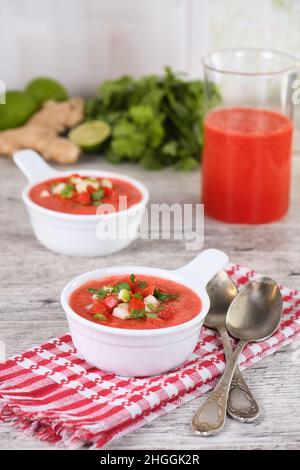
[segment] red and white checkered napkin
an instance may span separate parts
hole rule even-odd
[[[203,329],[200,340],[193,354],[185,364],[179,368],[163,375],[149,378],[126,378],[107,373],[90,366],[76,354],[69,335],[57,338],[6,361],[0,365],[0,419],[9,422],[42,440],[72,447],[88,445],[98,449],[111,440],[121,436],[168,412],[211,389],[224,369],[224,357],[221,343],[217,335],[213,330]],[[262,342],[249,344],[245,349],[241,359],[241,369],[248,367],[292,341],[300,334],[300,292],[283,287],[284,312],[280,328],[271,338]],[[240,286],[257,277],[256,273],[238,265],[229,265],[227,271]]]

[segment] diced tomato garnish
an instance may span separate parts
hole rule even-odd
[[[74,198],[75,198],[75,200],[78,204],[87,205],[91,204],[91,197],[89,193],[90,192],[81,192],[83,193],[76,194]]]
[[[146,297],[150,295],[153,295],[155,288],[155,287],[156,286],[149,284],[143,289],[142,288],[142,293],[143,297]]]
[[[93,314],[100,313],[104,315],[110,313],[111,309],[108,307],[103,299],[100,299],[95,301],[89,310],[89,313]]]
[[[136,289],[136,284],[129,279],[128,279],[127,283],[128,281],[130,288],[130,292],[134,294],[136,292],[135,287]]]
[[[90,194],[94,193],[96,191],[94,187],[89,185],[87,187],[87,192]]]
[[[112,309],[118,305],[118,301],[116,297],[114,295],[110,294],[109,294],[105,297],[104,301],[107,307],[112,310]]]
[[[158,315],[161,319],[166,320],[167,320],[171,319],[175,312],[173,308],[168,306],[166,307],[158,313]]]
[[[141,309],[145,308],[145,306],[144,302],[140,299],[133,297],[132,297],[129,302],[129,310],[131,311],[133,309],[137,310],[141,310]]]
[[[106,187],[102,187],[104,193],[104,197],[110,196],[113,192],[113,189],[111,188]]]

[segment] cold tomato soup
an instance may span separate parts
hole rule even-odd
[[[90,215],[95,215],[101,206],[105,208],[107,204],[111,205],[111,211],[118,211],[126,209],[140,202],[142,198],[142,194],[135,186],[128,182],[118,179],[113,178],[86,176],[81,176],[76,173],[70,176],[47,180],[37,184],[30,190],[29,196],[32,201],[40,206],[53,211],[71,214]],[[124,196],[126,198],[124,206]],[[122,196],[122,200],[118,199]]]
[[[82,317],[90,321],[111,327],[126,329],[158,329],[178,325],[186,322],[198,315],[201,310],[201,301],[198,295],[186,286],[164,278],[142,275],[130,274],[132,275],[114,276],[88,282],[77,288],[70,296],[69,303],[72,310]]]
[[[225,108],[213,110],[207,114],[204,124],[203,185],[203,201],[206,214],[223,221],[234,223],[261,223],[270,222],[283,216],[288,211],[289,199],[291,157],[292,123],[289,118],[277,112],[258,108]]]

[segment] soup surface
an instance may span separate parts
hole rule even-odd
[[[64,213],[86,215],[95,215],[103,207],[103,212],[118,211],[124,210],[141,201],[142,197],[141,193],[135,186],[128,182],[113,178],[106,178],[86,176],[81,176],[77,174],[70,175],[70,176],[47,180],[37,184],[30,190],[29,195],[30,199],[37,204],[47,209]]]
[[[187,322],[196,316],[201,310],[201,301],[198,295],[186,286],[167,279],[153,276],[130,274],[132,275],[112,276],[87,282],[76,289],[71,295],[69,301],[70,307],[79,315],[93,322],[112,327],[130,329],[155,329],[173,326]]]

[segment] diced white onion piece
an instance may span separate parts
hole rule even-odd
[[[45,189],[46,190],[43,190],[41,191],[40,196],[43,198],[49,197],[50,195],[49,191]]]
[[[113,286],[109,286],[105,285],[102,287],[103,290],[108,292],[112,292],[113,288]]]
[[[96,190],[98,190],[100,186],[100,182],[97,180],[87,179],[83,181],[87,183],[87,186],[91,186],[92,187]]]
[[[106,187],[107,188],[112,189],[113,185],[111,181],[108,179],[104,179],[106,178],[102,179],[101,184],[102,187]]]
[[[148,296],[143,299],[143,300],[145,304],[145,308],[146,312],[153,312],[153,309],[151,309],[151,306],[156,307],[157,307],[158,303],[158,300],[152,295],[148,295]],[[149,305],[150,303],[150,307]]]
[[[52,192],[55,194],[60,194],[63,189],[65,188],[66,184],[62,182],[63,183],[59,183],[53,187]]]
[[[80,183],[82,180],[82,178],[75,176],[74,176],[70,178],[71,183],[74,184]]]
[[[81,180],[80,182],[76,183],[75,187],[77,192],[80,193],[86,192],[87,190],[88,185],[85,181]]]
[[[121,319],[125,319],[129,317],[130,315],[129,309],[128,306],[130,304],[126,303],[120,303],[118,306],[113,309],[113,311],[112,315],[116,317]]]
[[[97,301],[98,299],[98,298],[97,294],[93,294],[92,297],[93,301]]]

